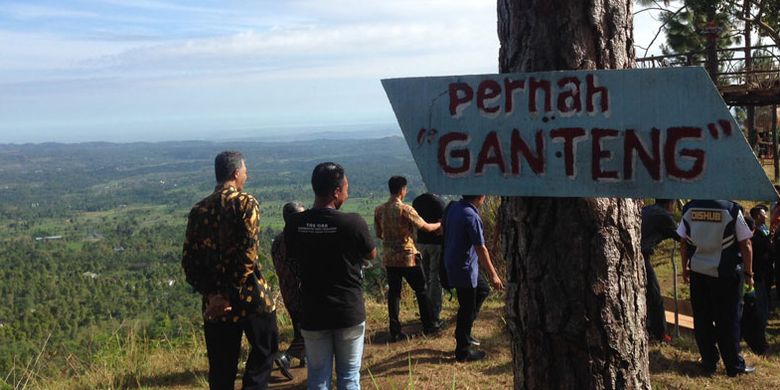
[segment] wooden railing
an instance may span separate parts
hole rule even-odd
[[[763,91],[770,95],[776,93],[780,100],[780,48],[775,45],[766,45],[751,47],[752,57],[752,65],[746,67],[745,48],[718,49],[718,70],[715,79],[719,88],[726,88],[732,86],[740,86],[759,94]],[[637,68],[658,68],[680,66],[704,66],[706,61],[705,51],[672,55],[654,56],[637,59]]]

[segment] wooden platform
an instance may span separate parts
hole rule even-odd
[[[718,86],[725,102],[729,105],[746,106],[767,106],[780,104],[780,86],[776,80],[770,85],[766,86],[744,85],[736,85]]]
[[[693,322],[693,318],[690,316],[682,314],[679,314],[678,319],[679,317],[679,324],[681,331],[693,331],[694,327]],[[674,325],[674,320],[675,320],[673,311],[665,311],[665,313],[667,324],[673,327]]]
[[[681,331],[685,331],[692,332],[694,328],[692,314],[692,309],[689,301],[685,300],[680,300],[678,303],[679,314],[678,318]],[[674,324],[674,300],[668,297],[664,297],[665,317],[668,324],[672,327],[669,331],[671,334]]]

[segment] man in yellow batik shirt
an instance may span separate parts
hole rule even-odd
[[[402,203],[408,191],[406,178],[399,176],[393,176],[388,180],[388,185],[391,196],[389,200],[375,209],[374,218],[376,234],[378,238],[383,240],[383,264],[386,269],[387,278],[389,287],[388,296],[390,342],[400,341],[406,338],[399,319],[399,309],[402,278],[406,280],[415,293],[417,300],[424,333],[428,334],[437,332],[440,325],[434,322],[429,298],[426,292],[426,281],[419,259],[419,252],[416,248],[413,237],[415,229],[421,229],[427,232],[432,232],[440,230],[440,223],[426,223],[412,206]]]
[[[214,161],[217,184],[214,192],[193,206],[190,212],[183,250],[182,264],[188,283],[203,296],[204,331],[209,363],[209,384],[211,389],[233,389],[236,376],[242,336],[246,335],[251,346],[243,379],[243,389],[266,389],[268,381],[278,347],[279,338],[274,303],[267,284],[261,273],[258,261],[259,203],[253,196],[242,191],[248,175],[242,153],[227,151],[219,154]]]

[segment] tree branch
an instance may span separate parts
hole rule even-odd
[[[758,7],[758,11],[755,16],[751,15],[748,17],[744,15],[744,12],[733,12],[736,18],[744,22],[753,23],[762,32],[770,38],[774,43],[776,45],[780,46],[780,33],[763,20],[761,20],[761,16],[763,15],[764,9],[767,4],[765,1],[758,2],[755,0],[748,0],[754,5]],[[728,3],[736,7],[742,7],[734,1],[729,1]]]
[[[635,12],[631,15],[635,15],[634,16],[647,11],[654,11],[652,10],[670,13],[674,12],[670,10],[665,8],[653,7],[648,7]]]
[[[647,46],[643,55],[643,57],[646,57],[650,49],[655,41],[671,19],[673,18],[685,9],[687,9],[687,5],[683,5],[677,10],[660,26],[659,27],[655,35],[651,41]]]

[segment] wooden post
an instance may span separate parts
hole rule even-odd
[[[752,36],[751,32],[752,28],[751,24],[749,20],[750,14],[750,8],[751,4],[750,0],[745,0],[743,4],[744,6],[744,14],[746,18],[744,27],[745,45],[744,54],[745,58],[744,60],[745,64],[744,68],[745,74],[744,78],[745,82],[745,87],[749,89],[752,81],[752,44],[751,40]],[[759,146],[758,148],[758,136],[755,124],[755,106],[747,106],[747,123],[748,139],[749,143],[759,159],[761,158],[761,151]]]
[[[707,8],[707,23],[706,34],[707,38],[706,53],[706,68],[714,84],[718,87],[718,62],[717,47],[719,32],[719,28],[716,24],[716,4],[710,4]]]
[[[774,179],[776,183],[780,178],[780,158],[778,155],[777,122],[778,122],[777,114],[778,106],[773,104],[772,109],[772,139],[774,170]]]

